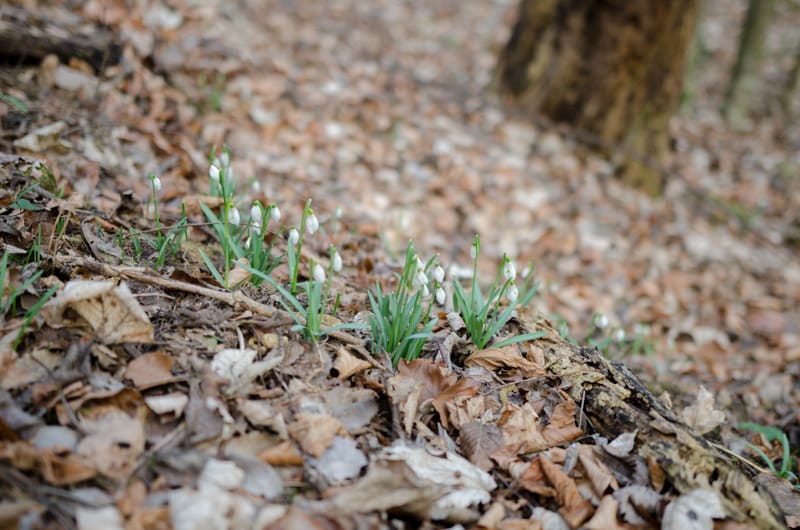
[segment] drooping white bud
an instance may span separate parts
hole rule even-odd
[[[422,297],[424,298],[428,298],[426,297],[430,296],[430,292],[427,284],[423,284],[422,287]]]
[[[218,183],[220,179],[220,170],[218,166],[213,163],[212,163],[209,168],[209,176],[213,182]]]
[[[607,327],[609,323],[608,317],[605,314],[599,313],[595,316],[594,323],[594,324],[598,329],[603,329]]]
[[[332,270],[335,272],[340,272],[342,269],[342,259],[340,253],[334,249],[332,251]]]
[[[314,234],[318,230],[319,226],[319,222],[316,216],[311,212],[306,219],[306,225],[305,227],[309,234]]]
[[[276,205],[273,204],[270,210],[270,219],[275,222],[279,221],[281,217],[281,213],[279,209]]]
[[[319,263],[315,263],[313,267],[313,277],[316,282],[321,283],[325,282],[326,276],[325,271],[323,267]]]
[[[513,263],[510,259],[507,259],[503,267],[503,275],[506,280],[516,280],[516,269]]]
[[[230,157],[229,152],[225,151],[223,151],[220,156],[220,160],[223,167],[226,168],[230,166]]]
[[[436,289],[435,295],[436,303],[443,306],[446,300],[446,293],[443,287],[440,286],[440,287]]]
[[[470,249],[470,256],[473,260],[476,259],[477,255],[477,246],[474,244],[473,244]]]
[[[511,304],[515,303],[518,298],[519,293],[517,287],[513,281],[509,285],[506,294],[507,299]]]
[[[420,270],[414,275],[413,286],[419,288],[427,285],[428,279],[424,271]]]
[[[613,340],[617,342],[622,342],[625,340],[626,336],[624,329],[620,328],[618,328],[614,331],[613,336]]]
[[[156,192],[160,191],[162,187],[161,181],[160,181],[159,177],[155,176],[156,175],[151,175],[150,177],[152,184],[153,187]]]
[[[228,218],[229,224],[238,225],[240,221],[240,214],[237,207],[233,206],[228,211]]]
[[[251,208],[251,213],[250,211],[251,218],[250,222],[252,227],[255,231],[259,232],[261,231],[263,214],[260,205],[256,202]]]
[[[289,232],[288,239],[288,240],[291,245],[297,245],[297,244],[299,240],[299,233],[296,228],[291,228]]]
[[[441,284],[444,280],[445,276],[445,272],[443,268],[437,263],[433,271],[433,277],[437,283]]]

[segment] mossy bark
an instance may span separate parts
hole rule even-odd
[[[669,121],[679,104],[688,46],[692,41],[700,0],[640,0],[521,0],[519,15],[507,45],[500,55],[495,80],[498,90],[520,106],[555,122],[567,123],[592,138],[608,152],[624,155],[621,176],[629,184],[652,193],[658,193],[662,186],[661,167],[668,151]]]
[[[768,25],[774,5],[774,0],[750,0],[747,14],[742,29],[736,61],[734,65],[723,108],[723,113],[728,123],[737,128],[746,128],[750,100],[755,90],[758,79],[758,70],[763,54]]]

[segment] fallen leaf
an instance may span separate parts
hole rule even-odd
[[[494,371],[501,368],[512,368],[520,370],[523,377],[528,378],[543,375],[547,372],[542,367],[520,355],[516,347],[508,347],[504,348],[489,348],[473,352],[464,362],[465,366],[481,366],[489,370]]]
[[[358,448],[358,444],[353,439],[337,436],[332,443],[319,458],[313,458],[309,459],[309,465],[323,476],[328,483],[332,485],[337,484],[357,476],[363,467],[369,462],[363,452]]]
[[[54,327],[78,324],[64,318],[66,309],[71,309],[80,315],[94,331],[100,341],[106,344],[114,344],[126,342],[153,342],[153,328],[147,316],[124,281],[117,285],[115,281],[72,280],[66,284],[60,293],[53,299],[47,302],[42,309],[42,314],[49,325]]]
[[[726,416],[724,412],[714,409],[715,398],[705,387],[700,386],[695,402],[691,405],[683,409],[681,416],[684,421],[701,435],[706,434],[725,422]]]
[[[338,419],[328,414],[299,413],[295,415],[295,420],[288,425],[288,432],[304,451],[315,457],[320,457],[327,448],[331,446],[338,434],[345,434],[346,431]]]
[[[144,400],[147,406],[156,414],[161,415],[170,414],[176,418],[181,416],[189,402],[189,398],[186,394],[179,392],[174,392],[169,394],[149,396],[145,396]]]
[[[349,352],[348,348],[341,346],[336,349],[336,358],[333,364],[333,368],[337,371],[337,377],[341,379],[346,379],[358,373],[371,367],[370,363],[362,359],[357,358]]]
[[[79,442],[75,452],[81,455],[100,472],[109,477],[121,479],[127,477],[143,452],[145,447],[145,434],[142,424],[137,420],[121,412],[110,412],[100,417],[92,420],[82,420],[81,425],[89,434]]]
[[[142,390],[168,382],[172,381],[172,374],[171,372],[174,361],[172,357],[160,351],[156,351],[143,354],[129,363],[124,373],[124,377],[132,381],[135,387]]]
[[[27,442],[0,442],[0,459],[8,460],[13,467],[23,471],[33,471],[37,473],[48,483],[57,486],[62,486],[74,484],[90,479],[96,475],[96,470],[92,467],[80,456],[70,453],[65,455],[52,449],[38,450]]]
[[[619,504],[612,496],[606,495],[601,500],[594,514],[590,520],[583,524],[582,528],[589,530],[626,530],[628,527],[618,521],[617,515]]]
[[[696,489],[682,495],[668,504],[664,511],[661,527],[664,530],[712,530],[714,526],[713,519],[725,518],[726,514],[718,495],[714,490],[706,489]]]
[[[567,475],[562,469],[545,456],[539,456],[543,472],[556,491],[558,500],[560,507],[559,512],[562,516],[572,528],[577,528],[587,519],[591,516],[594,511],[591,501],[582,497],[574,480]]]
[[[496,425],[489,423],[484,423],[473,421],[461,425],[459,439],[462,450],[465,455],[470,461],[484,471],[492,470],[493,464],[489,457],[493,453],[502,445],[503,439],[502,434]]]

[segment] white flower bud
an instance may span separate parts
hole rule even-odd
[[[212,163],[210,167],[209,168],[209,176],[213,182],[218,183],[220,179],[220,170],[218,166]]]
[[[415,255],[417,270],[423,270],[424,268],[424,264],[418,255]]]
[[[226,168],[230,166],[230,157],[228,152],[227,151],[223,151],[220,156],[220,161],[222,165],[222,167]]]
[[[435,293],[435,297],[437,304],[442,305],[444,305],[446,300],[446,293],[443,287],[440,286],[436,291]]]
[[[151,179],[152,185],[155,191],[157,192],[161,190],[162,186],[160,179],[156,176],[155,175],[151,175]]]
[[[518,289],[513,280],[509,285],[506,294],[507,299],[511,304],[515,303],[517,299],[519,294]]]
[[[477,246],[474,244],[472,244],[470,250],[470,256],[473,260],[476,259],[477,255]]]
[[[291,228],[289,232],[288,239],[288,240],[291,245],[297,245],[299,240],[299,233],[295,228]]]
[[[506,280],[515,280],[516,276],[516,270],[514,265],[511,260],[506,260],[503,269],[503,275]]]
[[[415,274],[413,282],[413,286],[418,288],[421,287],[426,286],[428,282],[428,278],[424,272],[420,270]]]
[[[620,328],[618,328],[614,331],[613,336],[613,340],[617,342],[621,342],[625,340],[626,336],[624,329]]]
[[[319,263],[315,263],[313,267],[313,277],[316,282],[321,283],[325,282],[326,276],[325,271],[323,267]]]
[[[600,329],[604,329],[608,326],[609,322],[608,317],[604,314],[600,313],[595,316],[594,323],[595,326]]]
[[[240,221],[240,214],[237,208],[235,206],[228,209],[228,218],[229,224],[238,225]]]
[[[342,269],[342,261],[340,253],[334,250],[333,249],[332,258],[332,270],[335,272],[340,272]]]
[[[279,209],[276,205],[273,204],[271,209],[270,212],[270,219],[275,222],[279,221],[281,217],[281,213]]]
[[[445,276],[445,272],[443,268],[437,263],[433,271],[433,276],[436,282],[440,284],[444,281]]]
[[[306,229],[310,234],[314,234],[318,230],[319,226],[319,222],[315,215],[312,212],[306,219]]]
[[[260,233],[262,225],[262,220],[263,214],[260,205],[256,202],[251,208],[251,217],[250,221],[251,223],[251,227],[256,231]]]
[[[525,279],[529,276],[531,272],[531,268],[530,266],[526,266],[522,271],[521,273],[521,277],[524,279]]]
[[[334,218],[338,220],[339,218],[340,220],[343,214],[343,211],[341,206],[337,206],[334,211]]]
[[[430,296],[430,292],[427,284],[423,284],[422,287],[422,297],[424,298],[428,298],[426,297]]]

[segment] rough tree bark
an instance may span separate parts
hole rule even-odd
[[[635,453],[647,460],[655,462],[664,472],[672,486],[682,494],[698,488],[715,490],[722,500],[727,516],[751,528],[778,529],[785,527],[780,509],[770,494],[760,488],[740,470],[735,461],[718,451],[706,440],[691,429],[669,408],[653,396],[636,377],[622,363],[609,361],[595,349],[583,348],[563,341],[546,320],[521,318],[525,331],[544,330],[549,332],[547,337],[539,340],[549,342],[545,355],[548,372],[560,378],[562,388],[566,389],[574,401],[581,404],[582,412],[596,431],[611,440],[624,433],[636,431]]]
[[[621,177],[629,184],[654,194],[658,194],[662,185],[661,168],[668,150],[668,127],[670,119],[680,102],[687,50],[692,39],[700,0],[521,0],[518,18],[506,47],[500,55],[495,80],[501,93],[508,96],[523,108],[551,120],[569,124],[611,153],[624,155]]]
[[[758,79],[758,67],[761,62],[765,45],[768,25],[774,5],[774,0],[750,0],[747,15],[743,25],[739,43],[737,58],[731,74],[731,78],[723,107],[723,115],[730,124],[738,128],[745,128],[750,99],[755,90]]]

